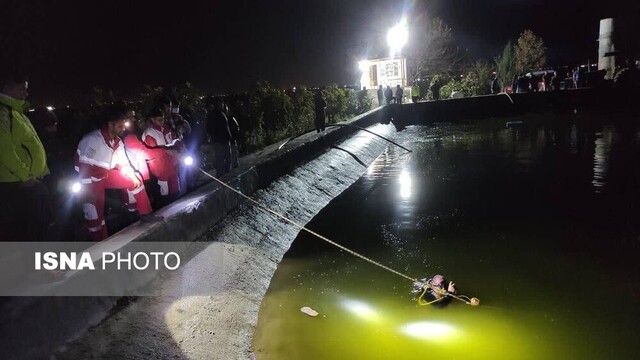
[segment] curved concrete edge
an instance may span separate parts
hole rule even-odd
[[[106,318],[116,306],[121,296],[106,296],[102,297],[18,297],[7,299],[3,302],[0,317],[0,334],[3,344],[0,348],[0,358],[8,359],[35,358],[46,358],[58,348],[71,339],[77,338]],[[125,250],[132,241],[179,241],[192,242],[204,234],[208,228],[221,220],[241,202],[237,194],[212,181],[156,213],[165,217],[163,223],[145,224],[137,223],[124,229],[96,246],[108,247],[111,251]],[[220,179],[231,184],[245,194],[250,195],[301,164],[312,159],[325,150],[329,145],[349,136],[359,130],[349,127],[329,128],[323,135],[307,134],[294,143],[288,144],[285,149],[277,151],[278,144],[274,144],[259,152],[243,158],[239,168]],[[365,127],[385,120],[387,110],[384,106],[359,116],[345,123]],[[140,287],[147,285],[157,274],[153,276],[141,276],[136,281]],[[81,273],[64,279],[58,286],[66,286],[65,282],[82,281]]]

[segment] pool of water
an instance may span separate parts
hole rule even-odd
[[[407,128],[395,140],[414,151],[410,154],[392,146],[379,157],[359,180],[324,208],[307,226],[341,244],[413,278],[431,277],[439,272],[457,284],[459,293],[480,298],[481,306],[475,308],[455,300],[444,308],[417,305],[410,281],[342,251],[306,233],[300,233],[277,270],[261,306],[253,347],[258,359],[410,359],[421,358],[468,359],[623,359],[635,358],[640,316],[640,239],[640,131],[626,119],[581,116],[546,118],[530,116],[514,120],[524,122],[507,127],[505,119]],[[299,310],[307,305],[320,313],[311,318]]]

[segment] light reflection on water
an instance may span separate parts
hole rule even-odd
[[[397,135],[402,144],[415,150],[409,155],[391,148],[371,165],[363,177],[313,219],[309,226],[336,241],[412,277],[429,277],[438,272],[457,282],[460,293],[481,298],[481,307],[471,307],[455,301],[444,309],[418,306],[410,292],[412,285],[407,281],[301,233],[277,270],[261,308],[259,324],[253,341],[257,359],[408,359],[436,357],[446,359],[595,359],[632,358],[640,320],[637,278],[628,274],[639,274],[637,238],[640,233],[637,224],[639,194],[635,186],[622,191],[612,184],[638,184],[639,165],[632,155],[638,153],[639,136],[636,129],[572,123],[550,126],[534,122],[516,128],[505,128],[503,120],[472,125],[441,124],[428,128],[412,127]],[[307,305],[321,314],[311,319],[298,310]],[[613,172],[613,164],[630,171]],[[615,286],[615,293],[593,289],[607,289]]]
[[[408,171],[404,170],[402,170],[399,176],[400,192],[400,198],[404,200],[409,199],[411,196],[411,185],[412,183],[411,176]]]
[[[600,193],[606,184],[606,179],[609,168],[609,157],[610,155],[613,131],[611,126],[605,126],[601,132],[596,133],[594,157],[593,179],[592,182],[596,193]]]

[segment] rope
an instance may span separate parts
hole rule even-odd
[[[442,300],[446,298],[444,296],[428,302],[423,299],[424,295],[425,295],[429,288],[430,287],[424,287],[422,292],[418,298],[418,304],[422,306],[427,306]]]
[[[312,235],[333,245],[346,252],[381,268],[415,283],[418,279],[413,278],[378,262],[356,252],[327,238],[326,237],[311,230],[279,213],[265,206],[248,196],[233,188],[207,172],[201,168],[198,169],[205,175],[209,177],[228,189],[236,193],[254,204],[260,209],[277,217],[293,225],[299,229],[307,232]]]
[[[275,216],[316,237],[329,243],[350,254],[381,268],[415,283],[420,282],[419,280],[411,277],[389,267],[358,253],[315,232],[277,212],[261,204],[252,198],[233,188],[212,175],[201,168],[198,169],[203,173],[223,186],[251,202],[260,209]],[[475,306],[479,306],[479,299],[474,297],[470,298],[464,295],[459,296],[443,289],[435,289],[429,284],[424,289],[418,300],[419,305],[427,305],[432,304],[443,299],[448,295],[469,305]],[[435,300],[426,303],[422,298],[429,288],[439,292],[443,296]]]
[[[436,287],[431,286],[430,282],[423,287],[422,293],[418,296],[418,305],[424,306],[429,305],[442,300],[447,296],[451,296],[451,297],[463,302],[468,305],[479,306],[480,302],[479,299],[474,297],[470,298],[465,295],[457,295],[442,288]],[[429,289],[441,296],[434,300],[427,302],[423,299],[424,296]]]

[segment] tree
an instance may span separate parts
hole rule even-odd
[[[323,90],[324,97],[327,103],[326,111],[328,123],[332,124],[342,120],[346,116],[348,105],[348,95],[343,89],[336,87],[338,86],[334,84]]]
[[[487,61],[483,60],[477,60],[469,66],[468,75],[465,79],[468,79],[469,83],[469,88],[470,90],[467,96],[484,95],[489,94],[491,89],[492,71],[492,67]]]
[[[431,19],[425,16],[421,16],[415,22],[412,32],[416,34],[410,44],[407,46],[408,50],[407,57],[409,76],[414,82],[418,79],[440,74],[452,75],[460,70],[463,59],[462,53],[457,46],[451,28],[439,18],[435,18]]]
[[[357,109],[358,105],[357,96],[356,92],[352,89],[348,88],[339,88],[339,90],[343,92],[345,99],[346,104],[346,108],[339,121],[349,117],[349,115],[353,115],[357,114]]]
[[[503,50],[502,54],[494,58],[497,70],[497,75],[502,87],[511,85],[513,81],[515,75],[517,74],[515,58],[515,49],[514,45],[509,41],[505,46]]]
[[[273,87],[267,82],[258,82],[256,88],[251,92],[249,100],[251,112],[250,116],[255,124],[255,128],[260,134],[264,133],[264,144],[269,144],[293,134],[289,132],[293,130],[289,126],[292,120],[293,106],[291,99],[282,91]]]
[[[313,128],[315,113],[313,94],[313,92],[304,87],[300,87],[295,89],[290,95],[293,106],[293,121],[290,125],[292,134],[298,134]]]
[[[516,70],[521,73],[534,70],[542,69],[546,63],[545,47],[543,41],[530,30],[524,30],[518,39],[515,49],[515,54]]]

